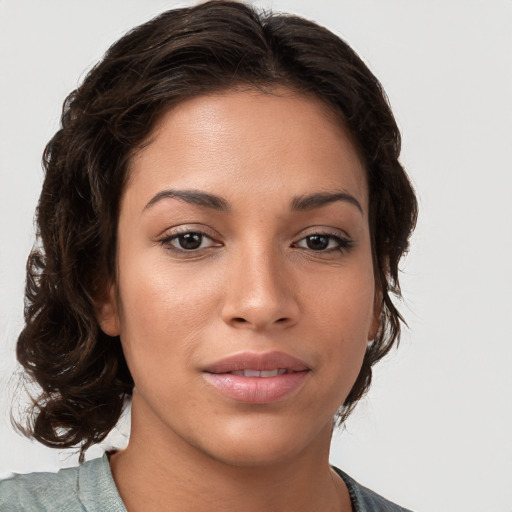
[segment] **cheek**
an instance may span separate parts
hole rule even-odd
[[[164,262],[143,265],[124,261],[125,272],[119,278],[119,294],[122,299],[120,311],[121,323],[121,338],[128,362],[132,359],[150,359],[160,365],[173,363],[182,356],[186,360],[188,351],[192,349],[193,341],[210,321],[218,306],[218,289],[214,276],[206,276],[186,270],[182,271],[170,270],[170,266]]]
[[[367,334],[371,327],[374,314],[375,288],[372,269],[370,265],[364,265],[359,271],[349,270],[345,272],[338,272],[327,275],[321,280],[312,280],[309,287],[304,288],[303,294],[306,300],[310,301],[312,307],[315,311],[317,317],[324,319],[327,324],[331,326],[332,330],[341,333],[351,334],[350,338],[363,336],[367,341]]]
[[[321,354],[322,360],[331,362],[330,367],[333,371],[351,386],[359,372],[367,346],[369,335],[372,330],[374,315],[374,286],[373,275],[371,271],[349,273],[340,273],[324,281],[322,288],[317,282],[316,293],[308,293],[312,315],[312,322],[318,333],[317,340],[322,346]]]

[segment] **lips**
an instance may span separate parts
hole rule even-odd
[[[204,371],[214,374],[225,373],[229,373],[246,370],[265,371],[271,371],[277,369],[284,369],[287,373],[304,371],[309,369],[306,364],[294,357],[285,353],[279,352],[270,352],[265,354],[251,353],[240,353],[223,359],[205,367]]]
[[[273,377],[284,374],[289,373],[287,369],[283,368],[278,369],[270,370],[262,370],[262,371],[251,369],[247,369],[230,372],[231,374],[246,377]]]
[[[306,364],[294,357],[281,352],[273,352],[264,354],[247,353],[237,354],[221,360],[205,367],[203,373],[205,380],[224,396],[235,401],[250,403],[269,403],[281,400],[300,388],[308,374],[310,370]]]

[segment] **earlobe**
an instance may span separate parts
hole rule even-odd
[[[373,312],[373,316],[369,332],[368,333],[368,341],[373,341],[378,335],[381,328],[382,322],[382,311],[383,307],[382,302],[382,298],[380,293],[377,293],[375,298]]]
[[[371,327],[368,333],[368,341],[373,341],[377,336],[380,330],[381,324],[381,316],[380,311],[378,314],[374,314],[374,317],[372,322]]]
[[[114,284],[109,289],[104,298],[96,303],[96,317],[102,331],[109,336],[119,336],[121,333],[117,301]]]

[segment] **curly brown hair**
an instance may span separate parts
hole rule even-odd
[[[17,357],[31,380],[41,386],[24,432],[51,447],[81,446],[81,458],[88,447],[103,440],[118,421],[126,398],[131,396],[133,384],[118,337],[109,337],[99,329],[94,306],[108,283],[115,282],[117,224],[121,194],[129,171],[130,159],[148,137],[162,113],[188,98],[241,86],[271,91],[275,87],[283,86],[321,99],[349,130],[365,164],[369,189],[370,227],[376,285],[382,297],[382,326],[376,339],[368,347],[359,376],[338,415],[342,422],[370,386],[373,365],[382,358],[399,339],[401,317],[389,294],[400,295],[398,268],[417,218],[417,202],[410,183],[398,159],[401,143],[399,131],[380,83],[350,47],[327,29],[297,16],[260,12],[240,2],[215,0],[197,6],[168,11],[127,33],[109,49],[100,63],[90,71],[80,86],[68,96],[63,106],[62,126],[45,148],[43,163],[46,173],[37,211],[38,241],[28,260],[25,317],[26,324],[17,342]]]

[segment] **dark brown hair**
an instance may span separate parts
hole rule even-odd
[[[372,366],[385,355],[399,338],[401,317],[391,300],[390,293],[399,294],[398,263],[408,246],[408,239],[416,221],[417,205],[414,193],[399,161],[400,135],[380,83],[346,43],[323,27],[295,16],[259,12],[240,2],[214,1],[192,7],[168,11],[126,34],[108,50],[102,61],[88,73],[82,84],[68,96],[63,106],[62,126],[45,148],[43,162],[46,174],[37,210],[38,241],[28,260],[25,316],[26,324],[17,342],[17,356],[30,378],[42,388],[24,431],[50,447],[82,446],[82,454],[92,444],[102,441],[118,420],[126,398],[132,394],[133,381],[125,361],[119,338],[111,338],[100,330],[95,314],[95,303],[107,283],[115,282],[116,238],[119,203],[130,159],[145,140],[164,111],[190,97],[243,86],[268,91],[283,86],[321,99],[349,130],[365,164],[369,189],[370,221],[375,280],[382,297],[382,326],[376,339],[368,347],[360,374],[340,412],[343,421],[371,384]]]

